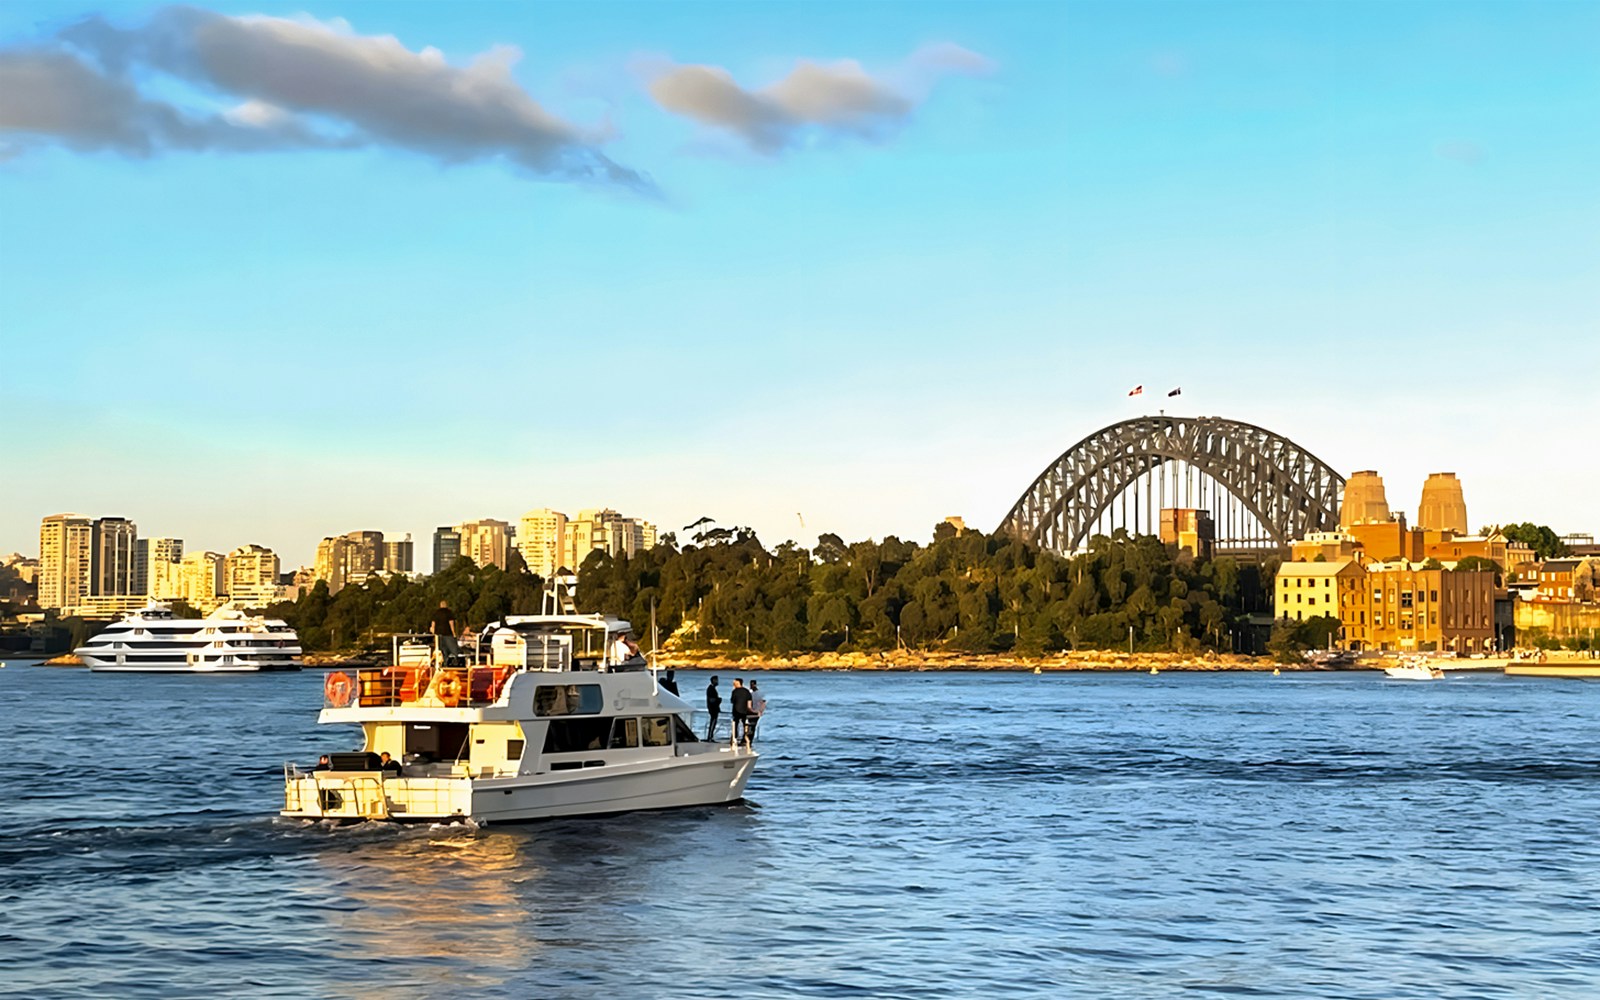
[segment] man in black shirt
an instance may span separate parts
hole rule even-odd
[[[735,678],[733,688],[730,694],[732,713],[732,728],[733,744],[737,745],[742,742],[747,746],[749,740],[748,723],[751,716],[751,692],[743,686],[742,678]]]
[[[459,655],[459,647],[456,640],[458,630],[454,616],[445,600],[441,600],[438,609],[433,615],[428,631],[436,637],[437,646],[447,666],[451,659]]]
[[[660,682],[660,687],[676,695],[679,695],[679,689],[675,679],[675,671],[669,668]]]
[[[707,741],[714,741],[716,726],[720,712],[722,702],[722,698],[717,688],[718,677],[712,676],[706,690],[706,705],[709,719],[706,737]]]

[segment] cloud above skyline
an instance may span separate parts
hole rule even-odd
[[[740,85],[729,71],[719,66],[671,64],[656,69],[648,85],[650,95],[663,109],[733,135],[755,151],[774,156],[816,137],[845,137],[881,143],[904,127],[940,78],[953,74],[980,75],[993,71],[994,64],[984,56],[949,42],[921,47],[895,68],[874,76],[853,58],[826,63],[801,58],[787,76],[763,88],[751,89]]]
[[[455,67],[436,48],[410,49],[392,35],[359,35],[343,20],[224,15],[189,7],[166,7],[135,27],[119,27],[95,14],[40,45],[0,50],[0,155],[15,155],[32,144],[56,144],[79,151],[150,157],[173,151],[239,152],[323,148],[379,147],[403,150],[448,164],[503,159],[543,178],[600,182],[649,193],[654,186],[643,174],[618,164],[599,151],[603,131],[585,129],[550,113],[515,81],[511,70],[522,54],[513,46],[496,46]]]

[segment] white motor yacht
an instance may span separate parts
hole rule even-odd
[[[629,622],[600,615],[559,614],[510,617],[489,627],[471,652],[463,656],[442,656],[430,637],[396,637],[391,667],[328,674],[319,723],[361,726],[361,751],[332,754],[314,769],[286,764],[284,816],[313,820],[471,821],[480,824],[726,803],[740,800],[759,754],[746,747],[701,741],[691,729],[691,705],[660,687],[646,660],[617,641],[630,633]]]
[[[1445,675],[1442,669],[1421,657],[1407,657],[1399,665],[1385,668],[1385,676],[1390,679],[1411,680],[1442,680]]]
[[[225,605],[203,618],[176,618],[167,605],[156,602],[110,625],[73,651],[92,671],[115,672],[224,673],[301,670],[301,649],[296,632],[283,621],[254,616]]]

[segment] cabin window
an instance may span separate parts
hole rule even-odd
[[[536,716],[592,715],[598,713],[604,708],[600,685],[542,685],[536,689],[534,703]]]
[[[469,729],[468,723],[411,723],[406,725],[405,736],[405,754],[410,755],[420,755],[434,761],[455,760],[464,759],[468,753]]]
[[[544,753],[560,753],[604,749],[609,736],[612,720],[608,718],[590,718],[586,719],[558,720],[549,723],[544,749]]]
[[[672,744],[669,716],[647,717],[640,720],[642,724],[642,742],[645,747],[666,747]]]
[[[611,733],[609,747],[613,749],[628,748],[637,748],[639,744],[639,718],[616,718]]]
[[[699,738],[682,719],[681,717],[673,716],[674,733],[677,744],[700,742]]]

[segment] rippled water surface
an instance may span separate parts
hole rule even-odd
[[[764,674],[771,710],[748,805],[512,827],[420,829],[374,825],[336,830],[277,821],[282,761],[349,747],[352,730],[315,726],[321,674],[221,677],[111,676],[14,664],[0,673],[0,993],[27,996],[541,997],[882,996],[1600,997],[1600,685],[1484,676],[1410,685],[1369,674]],[[685,674],[684,692],[697,695],[705,681]]]

